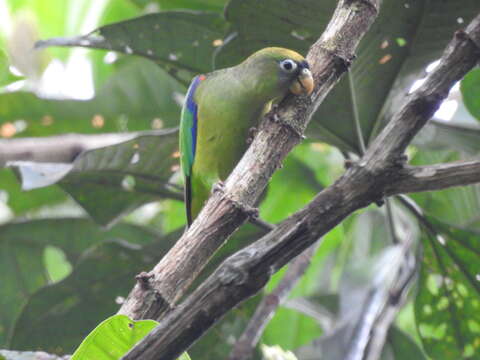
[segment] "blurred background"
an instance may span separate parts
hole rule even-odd
[[[194,75],[237,64],[254,51],[267,46],[285,46],[305,54],[324,29],[337,3],[333,0],[264,0],[0,0],[0,348],[71,353],[93,327],[116,310],[133,285],[133,275],[154,265],[181,235],[185,221],[179,171],[176,127],[187,86]],[[265,330],[260,342],[294,351],[316,349],[313,341],[337,330],[339,325],[355,328],[366,295],[380,275],[374,270],[391,255],[392,237],[414,238],[420,273],[388,339],[384,359],[454,359],[465,358],[478,359],[480,299],[479,276],[480,187],[468,186],[392,200],[390,216],[384,207],[371,206],[354,214],[324,237],[307,272]],[[343,173],[345,158],[356,159],[362,154],[360,136],[367,147],[407,97],[437,65],[440,54],[456,30],[464,27],[480,10],[478,0],[407,1],[385,0],[380,16],[360,45],[354,65],[326,99],[311,121],[305,142],[298,146],[275,174],[260,207],[261,218],[275,224],[296,211]],[[411,163],[417,165],[475,158],[480,150],[480,69],[474,70],[455,87],[436,114],[407,150]],[[189,351],[193,359],[225,358],[262,297],[262,293],[228,315]],[[212,261],[200,278],[205,278],[223,258],[263,235],[262,230],[246,224]],[[274,275],[265,292],[270,292],[281,279],[284,271]],[[436,230],[432,233],[418,224],[426,222]],[[438,247],[442,238],[449,246]],[[452,333],[459,330],[462,342]],[[344,310],[355,309],[354,316]]]

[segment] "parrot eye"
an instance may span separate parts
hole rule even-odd
[[[297,63],[294,61],[290,59],[288,59],[281,61],[280,64],[281,69],[289,73],[295,71],[297,68]]]

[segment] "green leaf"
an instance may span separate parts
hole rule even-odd
[[[464,230],[456,226],[441,222],[431,217],[426,218],[432,224],[437,234],[426,233],[423,237],[424,249],[424,256],[420,276],[419,292],[415,300],[415,313],[417,326],[425,349],[430,356],[435,359],[474,359],[480,351],[480,244],[479,240],[480,233]]]
[[[90,221],[83,219],[66,219],[35,220],[4,225],[0,227],[0,282],[2,286],[2,295],[0,299],[0,348],[7,345],[20,312],[25,310],[26,303],[30,301],[33,294],[43,287],[53,282],[50,276],[51,264],[45,262],[44,256],[47,248],[53,246],[62,251],[71,266],[76,267],[82,253],[95,244],[102,243],[114,239],[120,239],[131,246],[149,243],[156,239],[158,235],[140,227],[122,224],[115,226],[108,231],[102,231]],[[30,323],[20,330],[27,330],[34,323]],[[31,318],[38,318],[40,313],[34,313]],[[93,262],[91,269],[95,269],[98,265]],[[82,309],[86,314],[93,310]],[[39,330],[38,335],[45,334]],[[54,302],[50,302],[46,309]],[[27,345],[27,349],[33,349]],[[52,289],[52,286],[46,288]]]
[[[181,198],[181,194],[168,186],[169,180],[176,170],[178,161],[175,153],[178,147],[177,134],[175,130],[146,133],[142,135],[132,135],[130,140],[114,145],[87,151],[77,156],[73,163],[55,163],[12,162],[8,164],[18,168],[22,178],[22,185],[25,190],[46,186],[57,183],[79,203],[96,222],[103,225],[109,225],[124,214],[145,203],[164,198]]]
[[[140,55],[177,69],[186,70],[197,73],[211,70],[211,58],[215,49],[214,41],[222,38],[225,24],[222,18],[217,13],[208,13],[177,11],[170,11],[147,15],[137,18],[103,26],[88,35],[71,38],[55,38],[39,42],[38,47],[53,46],[77,46],[118,51],[123,53]]]
[[[463,99],[465,105],[469,111],[476,119],[480,121],[480,100],[479,96],[480,90],[480,69],[474,69],[469,72],[464,78],[461,82],[461,86],[460,87]]]
[[[159,323],[153,320],[141,320],[135,321],[124,315],[114,315],[100,323],[82,342],[79,347],[72,356],[72,360],[87,360],[91,359],[104,360],[115,360],[119,359],[129,351],[133,346],[147,335]]]

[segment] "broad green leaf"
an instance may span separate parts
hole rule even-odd
[[[118,51],[127,54],[134,54],[146,57],[173,68],[190,71],[196,73],[211,70],[212,56],[216,44],[215,40],[221,39],[223,35],[224,21],[218,14],[180,11],[171,11],[146,15],[141,17],[104,26],[87,35],[71,38],[55,38],[39,42],[38,47],[53,46],[77,46]]]
[[[79,347],[72,356],[71,360],[118,360],[124,355],[149,333],[154,327],[158,325],[158,322],[153,320],[132,320],[125,315],[114,315],[100,323],[82,342]],[[190,360],[189,355],[185,353],[177,360]]]
[[[424,248],[424,256],[420,276],[419,292],[415,300],[415,311],[417,326],[425,349],[430,356],[435,359],[475,359],[480,352],[480,250],[479,233],[464,230],[458,227],[441,222],[429,216],[428,221],[432,224],[437,234],[426,233],[423,238]]]
[[[150,232],[146,229],[138,227],[138,232],[133,236],[140,237],[144,232],[144,244],[130,242],[128,237],[121,234],[88,248],[74,265],[72,273],[60,282],[41,288],[29,296],[16,320],[10,337],[9,346],[16,349],[25,350],[33,348],[55,353],[72,353],[82,340],[98,323],[118,310],[120,305],[135,283],[135,275],[154,266],[179,237],[180,231],[163,237]],[[145,245],[145,240],[151,241]]]
[[[159,323],[153,320],[131,320],[127,315],[114,315],[101,322],[82,342],[72,356],[71,360],[87,360],[91,359],[102,360],[118,360],[130,350],[133,346],[147,335]]]
[[[12,162],[9,166],[15,166],[21,174],[23,187],[27,190],[50,185],[56,183],[71,195],[87,212],[98,223],[104,225],[110,224],[124,214],[135,209],[142,204],[163,198],[182,198],[181,194],[169,186],[169,180],[177,169],[178,157],[175,155],[178,147],[177,132],[172,130],[134,136],[132,133],[131,139],[119,144],[91,150],[82,153],[71,163],[54,163]]]
[[[469,72],[464,78],[461,82],[460,88],[462,93],[463,100],[465,105],[469,111],[476,119],[480,121],[480,96],[479,98],[480,90],[480,69],[474,69]]]
[[[12,329],[20,312],[32,295],[42,287],[52,283],[49,271],[49,264],[44,261],[44,256],[47,248],[52,245],[64,253],[68,262],[75,267],[84,251],[95,244],[114,239],[122,239],[125,243],[136,244],[145,244],[151,242],[157,238],[156,234],[136,226],[121,224],[115,226],[108,231],[102,231],[90,221],[83,219],[50,219],[48,220],[37,220],[8,224],[0,226],[0,281],[1,285],[0,308],[0,347],[5,347],[9,340]]]
[[[467,124],[460,124],[453,122],[447,122],[435,120],[430,120],[427,124],[417,135],[413,141],[413,145],[415,145],[422,149],[431,150],[443,150],[447,149],[465,152],[469,154],[478,154],[480,151],[480,126],[478,126]]]

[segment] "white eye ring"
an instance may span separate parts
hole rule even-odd
[[[280,62],[280,68],[286,72],[290,73],[296,70],[297,68],[297,63],[294,61],[290,59],[286,59]]]

